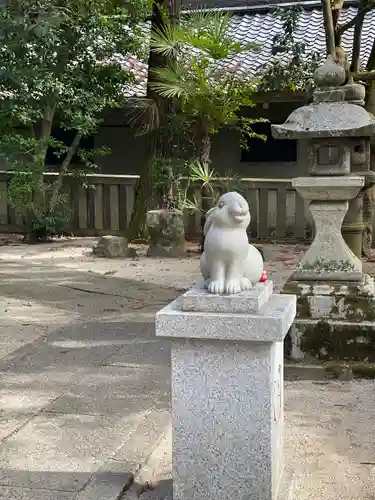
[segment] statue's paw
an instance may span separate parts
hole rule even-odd
[[[228,294],[233,294],[240,293],[241,291],[241,281],[239,280],[228,280],[225,284],[225,292]]]
[[[214,294],[221,294],[223,293],[225,289],[225,285],[224,281],[218,280],[213,280],[209,282],[208,285],[207,289],[209,293]]]
[[[246,291],[251,289],[252,287],[251,281],[246,278],[242,278],[241,281],[241,287],[242,291]]]

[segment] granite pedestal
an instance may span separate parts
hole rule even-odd
[[[283,475],[283,340],[294,319],[296,311],[296,296],[272,295],[272,283],[259,284],[250,291],[230,296],[209,295],[200,285],[194,288],[159,312],[156,317],[156,335],[172,338],[172,408],[173,430],[173,500],[279,500],[290,499],[292,483],[290,476]]]

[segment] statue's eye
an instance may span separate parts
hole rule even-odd
[[[224,204],[223,200],[222,202],[220,202],[218,206],[219,208],[223,208]]]

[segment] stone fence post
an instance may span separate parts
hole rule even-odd
[[[156,314],[156,335],[171,338],[173,449],[173,500],[289,500],[291,481],[287,478],[283,479],[283,341],[294,319],[296,311],[296,296],[272,294],[272,282],[258,284],[251,289],[235,295],[211,295],[201,286],[195,287]]]

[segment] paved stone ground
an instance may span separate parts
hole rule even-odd
[[[32,247],[20,246],[3,246],[0,251],[0,500],[117,500],[133,473],[140,484],[150,480],[160,484],[158,489],[144,493],[144,497],[164,498],[170,489],[169,350],[168,342],[153,337],[153,320],[155,312],[191,284],[198,275],[197,256],[175,261],[150,260],[143,257],[133,261],[113,261],[94,259],[89,252],[94,240],[76,240],[57,244]],[[375,482],[375,416],[374,381],[316,384],[309,382],[286,383],[286,460],[297,471],[297,500],[316,498],[348,500],[374,500]],[[268,270],[279,288],[293,269],[305,248],[279,245],[264,247]]]
[[[120,279],[49,266],[10,261],[0,263],[0,378],[0,500],[115,500],[128,481],[125,473],[135,473],[153,449],[169,422],[169,344],[153,337],[153,318],[156,311],[177,295],[172,289],[128,283]]]

